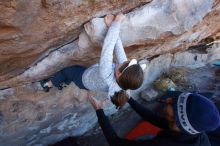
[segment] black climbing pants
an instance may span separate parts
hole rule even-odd
[[[82,76],[84,72],[86,69],[85,67],[78,65],[74,65],[63,69],[56,73],[52,76],[51,75],[50,79],[55,87],[59,87],[62,86],[63,83],[67,84],[67,85],[71,83],[72,82],[73,82],[81,89],[86,89],[84,85],[83,84],[82,80]]]

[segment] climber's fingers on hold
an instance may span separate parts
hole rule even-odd
[[[122,13],[118,13],[115,18],[115,21],[121,22],[122,21],[125,19],[125,15]]]

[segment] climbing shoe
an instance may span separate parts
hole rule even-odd
[[[49,80],[50,79],[43,79],[45,80],[41,80],[40,83],[41,87],[42,87],[44,92],[49,92],[49,88],[47,84]]]

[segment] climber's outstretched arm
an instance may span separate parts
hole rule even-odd
[[[117,15],[116,18],[114,22],[112,22],[112,23],[108,30],[106,37],[105,37],[102,49],[100,61],[100,74],[102,78],[106,81],[108,85],[108,81],[107,81],[110,76],[114,77],[114,70],[112,69],[113,59],[113,54],[114,48],[119,37],[120,28],[122,19],[117,19]]]
[[[126,60],[127,62],[127,58],[122,42],[120,36],[119,36],[115,46],[115,53],[118,63],[121,64],[125,62]]]
[[[113,21],[108,31],[103,44],[101,55],[99,67],[99,72],[101,77],[108,86],[108,96],[109,98],[115,94],[115,92],[117,92],[121,90],[121,89],[117,83],[116,80],[114,72],[115,72],[113,65],[113,54],[116,43],[119,37],[121,22],[124,18],[124,15],[122,14],[118,14],[115,19],[115,21]]]

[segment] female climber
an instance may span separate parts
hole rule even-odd
[[[103,43],[100,60],[99,64],[95,64],[88,68],[82,66],[76,65],[65,68],[58,72],[53,75],[47,79],[40,81],[42,87],[43,87],[44,91],[48,92],[50,87],[54,86],[61,90],[64,83],[68,84],[73,81],[79,88],[88,90],[97,91],[103,91],[108,92],[108,96],[111,101],[117,106],[115,107],[120,107],[124,105],[127,101],[127,97],[126,90],[130,89],[133,90],[138,89],[142,84],[144,76],[143,74],[143,70],[146,66],[145,64],[139,65],[138,61],[135,59],[128,61],[119,35],[120,31],[121,23],[126,17],[121,13],[116,16],[112,15],[107,15],[104,19],[106,24],[109,28]],[[118,62],[115,65],[113,62],[113,53],[114,51]]]

